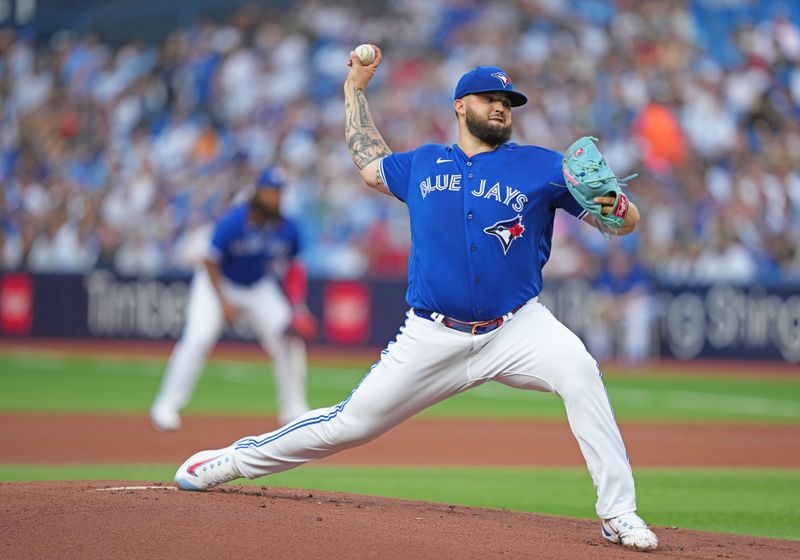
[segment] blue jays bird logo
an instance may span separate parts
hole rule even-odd
[[[508,76],[501,72],[496,72],[492,74],[491,75],[491,76],[496,78],[502,83],[503,87],[504,88],[509,87],[507,86],[511,85],[511,80]]]
[[[510,246],[515,239],[522,236],[526,228],[521,222],[522,216],[518,214],[515,218],[499,221],[493,225],[482,230],[488,234],[496,237],[500,242],[503,248],[504,256],[508,251]]]

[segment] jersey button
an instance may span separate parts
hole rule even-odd
[[[469,173],[468,176],[468,178],[472,178],[475,176],[471,173]]]
[[[472,166],[473,163],[470,161],[468,161],[467,164],[467,166]]]
[[[477,276],[475,278],[475,283],[478,284],[480,283],[480,278],[481,277]]]
[[[470,221],[471,220],[473,219],[473,215],[470,211],[467,215],[467,217]]]
[[[471,249],[474,253],[477,249],[477,248],[475,244],[473,244],[471,245]]]

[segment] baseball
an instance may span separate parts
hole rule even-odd
[[[372,63],[376,57],[376,53],[373,47],[369,44],[361,44],[355,48],[355,53],[362,65],[368,65]]]

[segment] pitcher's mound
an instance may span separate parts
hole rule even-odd
[[[637,553],[606,542],[600,536],[598,522],[506,511],[397,500],[348,494],[263,487],[225,486],[209,492],[183,492],[170,485],[128,481],[119,482],[0,483],[0,556],[7,558],[65,559],[154,558],[185,559],[212,558],[238,558],[291,559],[330,558],[399,560],[416,559],[601,559],[637,558]],[[650,555],[662,558],[800,559],[800,542],[727,535],[655,527],[662,547]]]

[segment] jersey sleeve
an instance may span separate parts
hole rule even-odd
[[[233,229],[229,221],[223,218],[222,220],[218,221],[214,228],[207,254],[207,257],[212,261],[218,263],[222,260],[223,256],[227,253],[229,245],[233,236]]]
[[[407,199],[413,158],[415,151],[393,153],[383,158],[380,163],[380,172],[384,182],[388,189],[399,199],[405,203]]]
[[[577,218],[581,219],[587,214],[586,210],[582,207],[572,195],[569,190],[564,184],[564,179],[561,165],[564,155],[556,153],[552,163],[551,178],[548,179],[550,186],[554,189],[553,193],[552,204],[554,208],[561,208]]]

